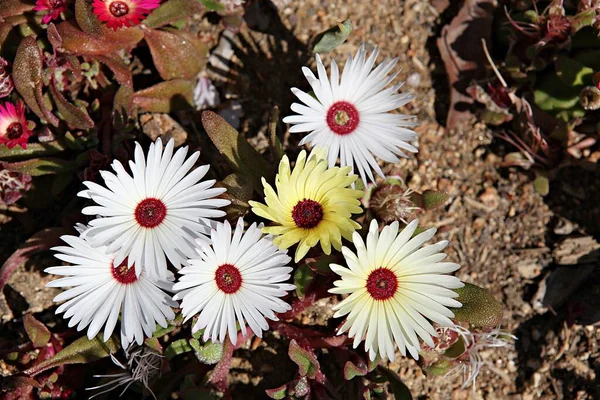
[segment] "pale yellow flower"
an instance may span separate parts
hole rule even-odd
[[[338,167],[328,168],[325,151],[319,149],[312,152],[308,157],[306,152],[302,151],[298,157],[294,169],[290,167],[289,159],[285,155],[279,165],[279,171],[275,181],[276,191],[263,179],[267,205],[251,201],[252,211],[259,216],[274,222],[279,225],[262,228],[264,232],[276,235],[273,243],[284,249],[299,242],[295,255],[295,263],[303,258],[319,241],[325,254],[330,254],[332,246],[339,251],[342,246],[342,237],[350,240],[353,232],[361,226],[351,219],[352,214],[362,213],[359,200],[364,192],[348,187],[356,181],[357,175],[349,175],[351,167]]]

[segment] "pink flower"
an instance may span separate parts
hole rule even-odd
[[[52,20],[57,19],[61,13],[67,9],[66,0],[37,0],[34,10],[39,11],[49,11],[42,19],[42,24],[48,24]]]
[[[18,102],[16,106],[11,103],[5,103],[4,105],[0,105],[0,144],[5,144],[10,149],[16,146],[17,144],[26,149],[28,138],[32,135],[32,131],[27,126],[27,122],[25,118],[25,109],[23,103]]]
[[[160,0],[94,0],[92,5],[94,12],[102,22],[106,22],[108,27],[114,30],[123,27],[129,27],[139,25],[153,9],[157,8],[160,4]]]

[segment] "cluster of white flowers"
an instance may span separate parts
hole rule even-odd
[[[103,340],[110,338],[120,318],[121,341],[124,348],[154,334],[157,324],[164,327],[175,317],[173,308],[181,306],[185,320],[198,316],[192,332],[204,329],[204,340],[237,342],[238,328],[244,334],[249,330],[260,337],[269,326],[267,320],[277,320],[277,315],[292,308],[282,298],[296,287],[288,283],[292,270],[287,251],[262,232],[263,227],[253,224],[245,230],[241,217],[233,230],[228,222],[219,222],[229,201],[218,197],[226,190],[214,187],[215,180],[203,180],[209,169],[208,165],[195,167],[199,152],[187,156],[187,146],[174,152],[174,141],[164,144],[159,139],[150,146],[147,158],[137,143],[129,174],[119,160],[112,163],[113,172],[101,171],[105,186],[90,181],[79,195],[94,204],[83,208],[83,214],[95,217],[88,225],[79,227],[80,236],[63,236],[67,245],[56,247],[56,257],[73,265],[50,267],[46,271],[63,277],[52,282],[48,286],[69,288],[54,299],[64,303],[56,310],[80,330],[87,328],[88,338],[94,338],[104,326]],[[354,347],[363,341],[372,360],[378,355],[393,360],[396,348],[417,358],[421,340],[430,344],[436,332],[430,320],[442,326],[453,326],[451,307],[460,307],[455,289],[463,286],[459,279],[448,274],[460,268],[456,263],[442,262],[447,241],[425,246],[436,231],[431,229],[412,237],[419,222],[414,221],[401,231],[396,221],[379,232],[378,221],[372,221],[365,243],[356,231],[352,237],[357,252],[342,247],[347,266],[331,264],[332,271],[341,276],[330,293],[350,295],[335,307],[337,317],[347,315],[347,321],[338,332],[354,337]],[[283,119],[294,125],[290,132],[310,132],[303,141],[326,149],[323,164],[308,158],[306,169],[317,168],[328,182],[312,182],[303,174],[308,194],[322,190],[338,182],[330,178],[343,171],[342,188],[354,181],[347,173],[355,164],[362,179],[374,181],[373,171],[384,176],[374,156],[392,163],[418,148],[411,144],[416,134],[407,128],[414,125],[409,116],[388,113],[413,99],[410,95],[397,93],[400,85],[388,86],[397,75],[389,75],[397,60],[387,60],[373,69],[378,50],[368,56],[363,45],[355,58],[349,57],[340,78],[337,64],[332,61],[330,78],[317,55],[318,78],[307,68],[302,69],[317,98],[297,89],[292,90],[305,105],[294,103],[291,109],[299,114]],[[323,218],[325,210],[316,201],[303,199],[308,205],[301,216],[297,209],[281,217],[293,226],[286,235],[304,234],[309,216]],[[326,222],[337,235],[331,239],[341,243],[340,230],[332,228],[346,220],[333,212]],[[323,239],[323,248],[332,249],[328,236],[315,237],[312,245]],[[280,180],[289,172],[289,161],[280,165]],[[339,156],[343,168],[325,172],[326,167],[335,165]],[[167,264],[180,271],[178,283]],[[297,171],[285,180],[299,179]],[[268,205],[260,215],[271,215]],[[290,243],[301,240],[294,235]]]
[[[103,340],[109,339],[121,314],[121,343],[125,349],[134,341],[141,346],[145,337],[152,336],[158,325],[165,327],[175,316],[173,308],[179,306],[170,293],[178,287],[189,289],[177,295],[183,300],[184,313],[189,316],[199,313],[198,324],[211,326],[223,342],[223,327],[229,326],[230,339],[236,341],[235,322],[218,318],[215,325],[215,313],[223,311],[223,304],[213,306],[226,293],[232,316],[236,312],[242,326],[245,318],[256,335],[268,327],[262,315],[274,319],[274,313],[287,309],[279,298],[294,286],[279,283],[288,279],[291,268],[283,268],[290,259],[261,234],[258,228],[252,227],[242,236],[243,220],[239,221],[232,239],[229,222],[220,223],[213,220],[226,214],[218,208],[228,205],[230,201],[217,198],[226,189],[213,187],[215,180],[201,180],[209,170],[208,164],[192,169],[199,157],[198,151],[186,159],[187,146],[174,153],[174,141],[170,140],[164,148],[159,138],[150,148],[146,159],[140,145],[136,145],[134,161],[129,163],[132,175],[126,172],[122,164],[115,160],[112,167],[115,172],[101,171],[107,188],[92,182],[83,182],[88,189],[78,194],[97,204],[83,208],[83,214],[99,216],[86,226],[79,226],[80,236],[62,236],[68,246],[55,247],[56,257],[74,265],[49,267],[45,272],[65,276],[47,284],[52,287],[72,287],[55,297],[54,301],[67,301],[56,310],[70,320],[69,325],[81,330],[88,326],[87,335],[91,339],[104,327]],[[173,287],[174,276],[167,266],[167,260],[178,269],[184,265],[182,282]],[[269,290],[267,295],[254,295],[253,282],[260,282],[261,290]],[[248,249],[260,250],[255,259],[246,255]],[[202,294],[201,301],[197,301],[198,287]],[[184,295],[190,291],[191,300]],[[197,263],[204,268],[197,271]]]

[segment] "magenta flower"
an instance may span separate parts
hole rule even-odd
[[[39,11],[49,11],[42,19],[42,24],[48,24],[51,20],[58,19],[59,15],[67,8],[66,4],[66,0],[37,0],[34,10]]]
[[[27,126],[27,122],[25,118],[25,109],[23,103],[18,102],[16,106],[11,103],[5,103],[4,105],[0,105],[0,144],[5,144],[10,149],[18,145],[26,149],[28,138],[32,135],[32,131]]]
[[[99,20],[106,23],[109,28],[116,30],[122,27],[129,27],[139,25],[153,9],[157,8],[160,4],[160,0],[94,0],[92,4],[94,13],[98,16]]]

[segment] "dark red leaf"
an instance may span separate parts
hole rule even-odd
[[[43,56],[35,38],[32,36],[28,36],[21,41],[16,54],[13,67],[13,80],[16,88],[27,104],[38,117],[45,119],[54,126],[58,126],[59,120],[46,107],[44,103],[42,91],[43,83],[42,79],[43,69]]]
[[[90,129],[94,127],[94,123],[87,113],[87,112],[68,102],[56,86],[56,82],[53,78],[50,86],[50,90],[58,111],[70,128],[73,128],[85,130]]]
[[[450,23],[443,28],[440,36],[437,40],[437,46],[446,69],[450,91],[450,106],[445,127],[452,129],[468,121],[472,116],[468,109],[474,102],[473,98],[466,93],[467,87],[475,80],[485,74],[485,66],[489,64],[482,49],[481,39],[485,39],[489,48],[493,22],[493,13],[496,1],[492,0],[466,0],[459,12]]]
[[[206,56],[208,48],[207,44],[201,41],[195,36],[179,31],[156,30],[141,25],[145,35],[145,39],[151,52],[154,63],[161,77],[165,80],[180,78],[187,79],[194,79],[206,63]]]
[[[24,245],[13,253],[6,261],[0,269],[0,291],[2,291],[4,287],[17,267],[28,259],[33,254],[48,250],[48,249],[61,243],[60,236],[70,232],[63,228],[49,228],[38,232],[26,241]]]

